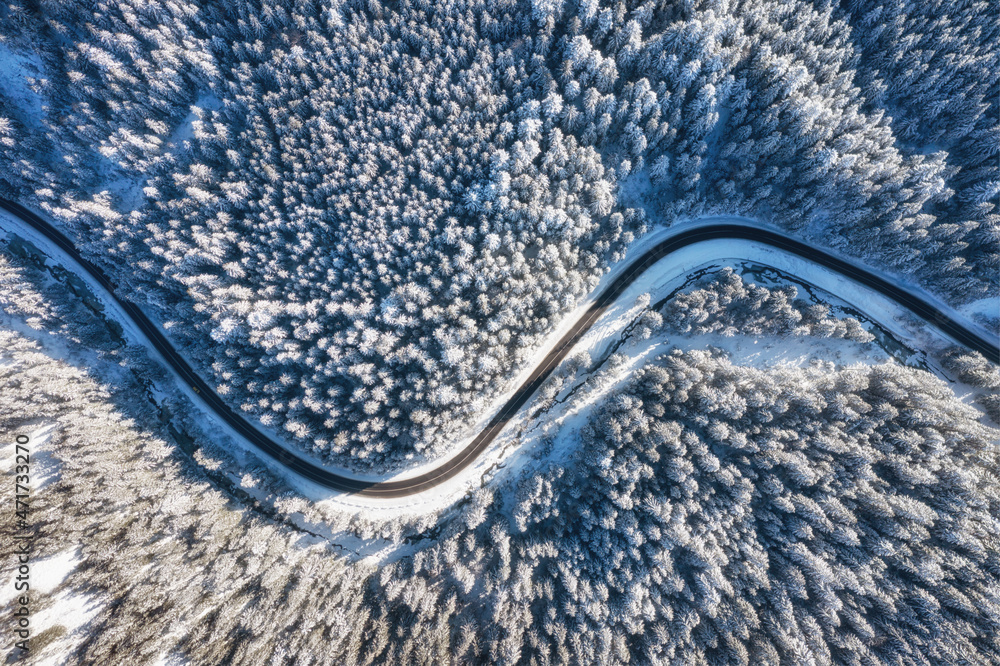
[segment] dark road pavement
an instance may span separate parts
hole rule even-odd
[[[1000,350],[996,340],[987,340],[932,304],[879,276],[841,259],[772,231],[725,223],[707,225],[687,230],[659,243],[634,260],[618,277],[604,288],[587,311],[580,317],[480,433],[458,454],[431,471],[406,479],[382,482],[359,480],[335,473],[300,457],[266,436],[228,406],[174,348],[157,326],[134,304],[115,294],[115,286],[99,268],[84,258],[69,239],[42,218],[15,202],[0,199],[0,207],[14,215],[69,255],[103,287],[183,381],[199,395],[208,407],[255,447],[295,473],[326,488],[365,496],[396,497],[418,493],[454,477],[482,453],[567,355],[575,344],[639,275],[661,259],[684,247],[707,240],[732,239],[752,241],[774,247],[822,266],[880,293],[934,326],[957,342],[981,353],[994,363],[1000,362]]]

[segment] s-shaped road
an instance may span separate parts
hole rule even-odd
[[[266,436],[228,406],[175,349],[156,325],[134,304],[115,295],[115,286],[102,270],[84,258],[68,238],[36,214],[17,203],[0,198],[0,206],[65,252],[97,282],[126,314],[182,380],[189,385],[212,411],[255,447],[293,472],[326,488],[359,495],[389,498],[415,494],[453,478],[480,455],[549,376],[579,340],[634,280],[659,260],[684,247],[709,240],[732,239],[751,241],[773,247],[815,263],[878,292],[936,327],[957,342],[983,354],[994,363],[1000,362],[1000,348],[995,340],[986,339],[931,303],[854,264],[772,231],[728,223],[711,224],[685,230],[657,244],[638,257],[598,294],[592,303],[476,437],[459,453],[432,470],[410,478],[381,482],[362,480],[332,472],[301,457]]]

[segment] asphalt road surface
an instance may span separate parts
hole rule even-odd
[[[361,495],[388,498],[415,494],[451,479],[479,456],[499,434],[508,422],[531,397],[592,325],[636,278],[659,260],[684,247],[700,242],[718,239],[736,239],[752,241],[777,248],[820,265],[882,294],[939,329],[957,342],[983,354],[994,363],[1000,362],[1000,350],[996,340],[987,340],[923,299],[888,281],[846,261],[771,231],[724,223],[703,226],[684,231],[658,244],[641,255],[598,295],[591,306],[570,329],[486,426],[465,449],[433,470],[407,479],[382,482],[355,479],[329,471],[300,457],[263,434],[228,406],[173,347],[158,327],[134,304],[117,296],[114,285],[100,269],[82,257],[71,241],[49,223],[17,203],[0,198],[0,207],[13,214],[68,254],[106,290],[180,377],[199,395],[206,405],[255,447],[298,475],[329,489]]]

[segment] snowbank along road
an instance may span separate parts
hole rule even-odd
[[[591,305],[571,327],[475,438],[459,453],[432,470],[410,478],[382,482],[363,480],[330,471],[301,457],[265,435],[229,407],[174,348],[161,331],[136,305],[115,295],[115,285],[99,268],[85,259],[67,237],[36,214],[15,202],[0,199],[0,207],[17,217],[68,255],[105,289],[180,378],[196,392],[207,406],[250,443],[294,473],[329,489],[362,495],[390,498],[415,494],[453,478],[482,453],[571,350],[575,344],[636,277],[674,251],[696,243],[719,239],[747,240],[771,246],[815,263],[880,293],[939,329],[957,342],[983,354],[994,363],[1000,362],[1000,348],[995,340],[988,340],[940,308],[881,277],[850,262],[775,232],[739,224],[719,223],[684,230],[652,247],[639,256],[596,296]]]

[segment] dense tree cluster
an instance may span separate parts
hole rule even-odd
[[[699,287],[676,294],[666,302],[661,312],[662,322],[670,332],[685,334],[719,333],[726,336],[745,335],[751,336],[768,335],[785,336],[789,335],[842,338],[863,342],[871,342],[875,337],[865,330],[857,319],[832,317],[828,306],[818,303],[812,304],[797,298],[798,290],[793,284],[773,289],[745,282],[739,274],[727,267],[712,276]]]
[[[321,545],[228,500],[176,447],[110,407],[107,392],[83,373],[61,365],[15,334],[3,333],[3,429],[11,432],[56,423],[49,447],[61,468],[55,481],[33,495],[37,556],[55,555],[73,543],[83,563],[53,595],[36,596],[36,610],[84,594],[96,614],[81,634],[48,628],[37,648],[57,650],[71,663],[151,663],[168,657],[196,663],[713,663],[758,664],[799,663],[989,662],[1000,657],[996,520],[1000,507],[995,436],[928,374],[892,365],[824,373],[819,370],[762,371],[736,367],[705,352],[668,354],[598,410],[582,437],[579,462],[523,479],[511,502],[484,493],[438,542],[381,568],[349,563]]]
[[[0,310],[9,315],[15,317],[40,335],[58,337],[98,355],[112,356],[126,351],[119,336],[121,329],[114,323],[100,316],[102,306],[78,279],[57,267],[51,267],[51,274],[47,274],[40,268],[45,258],[28,248],[18,247],[15,253],[0,252]],[[150,369],[145,362],[142,369]]]
[[[83,3],[14,0],[0,10],[6,58],[35,62],[40,70],[19,94],[0,90],[0,188],[35,203],[65,224],[130,294],[158,315],[231,403],[327,460],[378,470],[442,452],[453,435],[496,396],[542,334],[587,292],[625,244],[643,232],[647,214],[665,222],[712,213],[736,213],[761,219],[915,278],[956,303],[987,296],[998,289],[997,147],[1000,32],[985,0],[947,7],[898,2],[647,1],[454,0],[393,3],[263,0],[205,3],[117,0]]]
[[[180,156],[162,152],[168,124],[124,130],[130,141],[104,143],[100,152],[124,169],[145,174],[146,207],[124,216],[104,196],[82,205],[43,188],[51,212],[71,222],[98,215],[80,227],[102,256],[121,259],[112,270],[160,311],[176,338],[198,351],[207,347],[219,391],[266,424],[278,426],[316,451],[373,468],[448,442],[434,435],[484,405],[476,396],[490,396],[558,316],[592,288],[614,249],[631,240],[642,224],[635,210],[610,216],[615,200],[598,151],[559,129],[557,109],[538,103],[532,60],[531,24],[517,21],[517,6],[490,3],[494,23],[481,22],[486,6],[427,3],[386,14],[361,4],[337,8],[217,7],[195,22],[198,34],[211,34],[217,66],[209,83],[217,110],[197,110],[187,152]],[[137,21],[127,8],[110,4],[98,25]],[[127,30],[100,34],[114,47]],[[108,77],[106,70],[85,70],[81,76]],[[135,110],[135,120],[156,115],[152,110]]]
[[[735,366],[706,352],[677,352],[640,371],[626,390],[606,401],[583,434],[579,461],[569,468],[555,467],[523,481],[507,517],[500,499],[480,515],[475,544],[463,533],[435,548],[440,556],[456,558],[448,567],[469,604],[485,596],[487,613],[468,632],[481,638],[466,646],[465,658],[496,663],[922,663],[991,662],[1000,657],[998,636],[1000,555],[994,534],[998,509],[996,432],[978,424],[974,411],[957,401],[945,385],[928,374],[892,364],[836,371],[789,369],[767,371]],[[443,565],[429,554],[396,567],[409,576],[424,569],[428,587]],[[423,584],[401,584],[390,620],[406,623],[409,590],[423,590]],[[383,656],[403,657],[393,645]]]
[[[625,633],[643,637],[624,643],[648,658],[689,661],[694,653],[710,661],[773,663],[779,660],[849,663],[928,659],[945,664],[964,654],[996,659],[997,565],[1000,554],[991,533],[1000,498],[990,486],[998,459],[989,431],[975,423],[968,409],[954,401],[946,387],[928,376],[893,365],[823,374],[819,371],[760,371],[732,366],[705,353],[673,353],[640,372],[629,389],[603,407],[585,438],[584,477],[565,484],[566,503],[541,501],[558,507],[557,519],[541,515],[537,524],[577,543],[569,552],[561,548],[557,570],[571,587],[573,575],[597,588],[584,598],[618,611],[602,617],[584,617],[595,635],[619,617]],[[965,637],[990,636],[983,644]]]
[[[954,194],[936,199],[924,212],[941,220],[928,229],[932,243],[923,250],[933,263],[945,264],[954,289],[962,290],[978,269],[997,275],[1000,270],[998,259],[998,218],[996,207],[1000,193],[997,164],[1000,147],[1000,53],[997,49],[1000,31],[995,21],[980,21],[989,14],[985,4],[970,3],[961,8],[939,0],[918,3],[890,2],[874,4],[852,0],[846,15],[857,54],[857,84],[864,92],[868,109],[884,108],[893,117],[892,129],[898,143],[915,153],[943,152],[948,169],[947,186]]]
[[[983,390],[982,394],[976,398],[976,403],[982,406],[995,423],[1000,424],[1000,367],[990,362],[983,356],[977,352],[971,352],[960,347],[956,347],[947,351],[943,356],[944,366],[960,380],[972,386]]]
[[[998,431],[985,427],[945,384],[924,371],[893,365],[764,369],[740,367],[710,352],[670,352],[643,369],[592,413],[567,464],[544,463],[533,473],[478,492],[457,517],[442,518],[437,539],[415,543],[401,560],[380,566],[349,561],[324,540],[263,514],[216,484],[206,471],[221,466],[203,447],[191,455],[175,428],[206,439],[181,411],[171,420],[157,418],[135,377],[121,373],[115,356],[83,373],[17,333],[0,330],[0,432],[49,431],[48,442],[34,445],[36,470],[56,471],[32,495],[35,561],[73,549],[81,563],[54,592],[35,595],[36,617],[80,597],[95,614],[78,632],[70,615],[54,614],[55,626],[38,627],[35,656],[70,663],[440,664],[447,663],[986,663],[1000,659],[1000,554],[995,535],[1000,507]],[[98,332],[99,315],[76,302],[69,283],[46,279],[28,258],[0,254],[0,304],[11,328],[60,330],[69,350],[114,347],[114,336],[72,341],[69,317]],[[751,293],[768,312],[803,312],[786,290],[746,285],[725,271],[677,297],[686,313],[711,310],[713,319],[741,329],[759,313],[745,304]],[[996,386],[996,368],[957,349],[945,361],[964,383]],[[289,493],[279,501],[289,512],[312,511]],[[803,335],[798,324],[774,335]],[[13,548],[7,528],[0,545]]]

